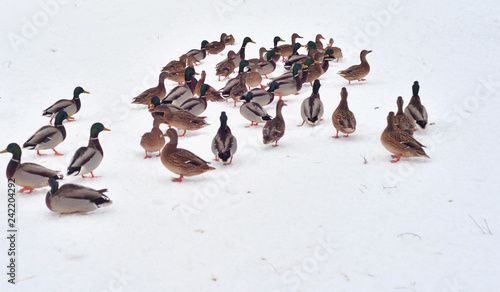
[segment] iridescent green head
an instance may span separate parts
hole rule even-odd
[[[249,62],[246,60],[241,60],[239,64],[239,73],[242,73],[243,72],[245,67],[249,65]]]
[[[14,156],[11,158],[18,160],[20,159],[21,155],[21,150],[20,146],[16,143],[10,143],[5,150],[1,151],[0,152],[1,153],[10,153]]]
[[[64,110],[60,110],[57,114],[55,118],[54,126],[62,125],[63,120],[68,118],[68,114]]]
[[[292,73],[294,77],[297,76],[299,71],[302,67],[302,65],[300,64],[295,64],[293,67]]]
[[[200,97],[204,97],[206,93],[210,88],[210,85],[206,84],[203,84],[200,90]]]
[[[249,37],[245,37],[243,41],[243,46],[247,46],[245,45],[250,42],[252,43],[256,43]]]
[[[78,98],[81,93],[85,93],[89,94],[90,93],[86,91],[81,87],[77,87],[74,89],[74,93],[73,97],[76,98]]]
[[[313,87],[313,92],[314,94],[318,94],[320,86],[321,86],[320,82],[317,78],[314,82]]]
[[[50,192],[53,194],[57,191],[59,187],[59,183],[53,178],[49,178],[48,181],[49,186],[50,184],[51,190]]]
[[[201,44],[201,49],[204,49],[208,43],[208,41],[207,40],[203,40]]]
[[[250,102],[253,98],[253,94],[250,90],[246,95],[245,97],[245,101],[248,102]]]
[[[274,81],[270,84],[268,91],[271,92],[273,92],[278,89],[279,89],[280,86],[278,82]]]
[[[222,111],[220,116],[221,128],[225,128],[226,127],[228,118],[225,111]]]
[[[195,72],[194,68],[188,67],[185,70],[185,81],[190,81],[195,74]]]
[[[110,130],[104,127],[102,123],[96,122],[98,123],[95,123],[91,126],[90,135],[92,138],[96,138],[100,132],[105,131],[110,131]]]

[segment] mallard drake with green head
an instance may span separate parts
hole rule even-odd
[[[52,149],[56,155],[61,156],[64,154],[58,153],[54,148],[66,139],[66,132],[65,128],[62,123],[64,119],[67,119],[68,117],[67,113],[62,109],[56,116],[54,126],[47,125],[40,128],[23,144],[23,148],[33,150],[37,150],[37,155],[41,156],[46,155],[39,152],[41,150]]]
[[[403,110],[403,106],[404,102],[402,97],[398,96],[397,100],[397,104],[398,110],[395,116],[395,127],[403,131],[405,131],[409,133],[407,134],[413,135],[413,133],[416,129],[413,121],[412,118],[404,114]]]
[[[166,107],[170,108],[171,111],[175,111],[184,110],[178,106],[177,106],[170,104],[161,104],[161,103],[158,97],[156,97],[156,96],[151,99],[151,103],[149,109],[150,112],[153,118],[153,119],[157,116],[159,116],[163,118],[164,114],[161,110],[162,108],[166,108]],[[152,109],[156,108],[160,111],[155,111]]]
[[[205,127],[210,125],[205,121],[206,117],[200,117],[193,114],[187,111],[183,110],[173,111],[167,105],[166,107],[162,106],[158,106],[149,110],[152,111],[163,112],[164,121],[170,126],[184,131],[181,136],[185,135],[187,130],[197,130]]]
[[[392,158],[395,158],[390,162],[395,163],[399,161],[401,157],[425,157],[430,158],[425,152],[423,148],[425,146],[413,138],[413,136],[409,134],[405,131],[401,131],[394,126],[394,112],[390,112],[387,118],[387,126],[383,132],[381,136],[381,143],[389,152],[393,153]]]
[[[223,160],[222,161],[224,165],[228,165],[232,163],[233,156],[237,149],[237,139],[233,136],[229,127],[227,124],[228,119],[226,113],[222,110],[220,117],[220,126],[215,136],[212,141],[211,146],[212,153],[215,155],[215,161]]]
[[[89,94],[89,92],[84,90],[82,87],[75,87],[73,94],[73,99],[62,99],[58,101],[43,111],[42,116],[52,117],[49,122],[52,125],[53,120],[59,111],[63,110],[67,113],[70,118],[68,121],[71,121],[71,117],[79,111],[81,107],[81,102],[79,97],[81,93]]]
[[[263,143],[265,144],[276,143],[272,146],[276,147],[279,140],[284,136],[285,130],[285,123],[284,119],[282,115],[282,108],[287,104],[282,100],[278,100],[276,107],[276,116],[271,120],[267,121],[263,128]]]
[[[165,144],[165,139],[163,133],[159,127],[164,121],[164,118],[161,116],[155,116],[153,122],[153,126],[150,132],[147,132],[142,135],[140,143],[141,147],[145,150],[145,155],[144,159],[153,157],[148,155],[148,152],[155,152],[158,151],[159,153]],[[156,156],[160,158],[160,153]]]
[[[315,80],[314,82],[312,94],[302,102],[301,107],[301,116],[303,120],[302,124],[298,127],[305,125],[303,124],[306,123],[313,126],[319,123],[324,113],[324,106],[320,98],[319,90],[321,85],[319,80]]]
[[[345,137],[347,137],[356,130],[356,120],[354,114],[349,110],[347,99],[348,93],[345,87],[343,87],[340,94],[341,96],[341,100],[338,106],[332,115],[332,121],[334,126],[337,131],[336,136],[333,136],[333,138],[339,138],[338,133],[340,132],[346,134]]]
[[[238,74],[237,76],[227,81],[226,85],[218,91],[222,92],[221,93],[222,97],[226,98],[226,102],[229,97],[230,99],[230,93],[233,87],[239,84],[241,75],[244,74],[244,70],[248,63],[246,60],[242,60],[239,65],[239,69]]]
[[[200,96],[199,97],[195,97],[188,99],[181,104],[180,106],[182,109],[187,111],[197,116],[198,116],[206,110],[207,106],[207,101],[206,92],[211,89],[210,85],[206,84],[204,84],[201,88]]]
[[[330,38],[329,43],[325,49],[325,51],[329,49],[332,49],[333,53],[332,55],[334,56],[336,61],[338,62],[339,60],[343,58],[343,56],[341,48],[334,46],[333,47],[334,42],[333,38]]]
[[[0,151],[0,153],[12,153],[12,158],[7,166],[6,173],[7,179],[12,180],[17,185],[23,187],[19,192],[24,193],[31,193],[36,188],[46,187],[49,178],[62,179],[63,175],[56,171],[47,168],[38,164],[32,163],[21,163],[21,156],[22,154],[21,149],[17,143],[12,143],[7,146],[6,150]]]
[[[167,169],[181,176],[178,178],[172,180],[175,182],[181,182],[184,176],[188,177],[201,174],[214,169],[213,167],[209,166],[207,162],[188,150],[177,147],[178,141],[178,133],[173,129],[168,129],[166,134],[170,140],[166,145],[161,152],[161,162]]]
[[[286,44],[278,46],[280,54],[281,58],[282,56],[282,61],[285,62],[285,57],[288,57],[294,54],[294,47],[296,43],[296,39],[301,38],[302,38],[299,34],[295,33],[293,33],[291,37],[291,44]],[[296,49],[300,48],[300,44],[299,47]]]
[[[280,87],[279,83],[277,82],[272,82],[267,90],[260,88],[256,88],[249,90],[251,91],[253,96],[252,101],[257,103],[263,106],[270,104],[273,102],[275,94],[274,95],[275,90],[279,89]]]
[[[292,79],[286,79],[279,81],[278,81],[280,89],[275,90],[275,93],[279,96],[281,101],[283,96],[287,96],[293,94],[298,94],[302,87],[302,81],[299,76],[299,70],[304,66],[300,64],[295,64],[292,71],[293,77]]]
[[[236,103],[241,100],[239,99],[248,91],[246,83],[247,74],[244,73],[239,75],[239,82],[236,84],[231,88],[229,98],[233,99],[234,103],[234,107],[236,107]],[[241,62],[245,62],[244,60]]]
[[[196,62],[200,62],[206,58],[206,46],[208,43],[208,41],[207,40],[203,40],[201,44],[201,48],[199,49],[193,49],[187,52],[186,54],[189,58],[189,56],[194,56],[196,60]]]
[[[229,60],[232,60],[237,67],[241,60],[245,60],[245,53],[246,45],[249,43],[256,43],[249,37],[245,37],[244,39],[241,47],[240,50],[231,57],[229,56],[220,62],[218,63],[216,67],[219,67],[220,64]]]
[[[370,71],[370,66],[366,59],[366,55],[372,52],[371,50],[362,50],[360,54],[361,63],[358,65],[354,65],[344,70],[338,72],[337,75],[338,74],[350,82],[348,83],[350,84],[352,80],[365,81],[364,77],[367,76]]]
[[[268,78],[267,74],[270,74],[275,71],[276,67],[276,63],[273,59],[273,58],[276,54],[278,54],[271,50],[266,53],[266,61],[259,62],[254,65],[253,67],[255,67],[255,71],[262,75],[263,75],[267,78]],[[279,57],[278,55],[278,59],[279,61]]]
[[[426,108],[421,103],[419,95],[419,91],[420,87],[418,81],[415,81],[412,87],[413,95],[408,105],[405,109],[405,114],[410,117],[415,121],[417,125],[423,129],[426,127],[428,120],[428,116]]]
[[[156,96],[162,99],[166,96],[166,90],[164,82],[167,77],[170,74],[166,72],[162,72],[161,74],[160,72],[158,84],[156,87],[150,88],[144,91],[140,94],[137,97],[133,98],[132,104],[140,104],[149,105],[152,97]]]
[[[67,170],[67,175],[80,175],[84,178],[87,178],[83,175],[90,173],[91,174],[91,178],[95,178],[93,171],[99,166],[103,159],[103,150],[100,144],[98,137],[99,133],[103,131],[111,131],[104,127],[103,123],[94,123],[91,127],[90,131],[90,135],[89,142],[87,147],[82,147],[78,148],[73,157],[69,166]]]
[[[179,106],[186,100],[194,96],[194,91],[197,81],[197,79],[193,76],[196,74],[193,68],[187,67],[185,70],[185,78],[186,82],[173,88],[165,97],[161,102],[165,104],[171,104]]]
[[[272,57],[272,59],[275,63],[279,61],[280,60],[280,56],[281,54],[280,49],[278,45],[278,42],[283,42],[285,41],[278,36],[275,36],[273,40],[274,47],[271,49],[269,50],[272,51],[275,53]]]
[[[267,121],[272,119],[272,118],[259,103],[251,101],[253,98],[253,94],[250,90],[245,97],[245,102],[241,105],[240,110],[241,115],[248,120],[251,121],[251,125],[245,127],[257,126],[259,123]]]
[[[51,188],[47,193],[45,202],[47,206],[51,211],[59,213],[84,213],[91,212],[99,208],[111,205],[112,201],[103,193],[107,192],[107,189],[96,190],[85,186],[74,184],[65,184],[59,187],[59,183],[51,177],[48,182]]]

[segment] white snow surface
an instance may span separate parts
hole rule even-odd
[[[71,98],[74,87],[81,86],[92,94],[81,96],[82,106],[73,123],[65,123],[68,138],[55,149],[66,155],[38,157],[34,151],[23,150],[22,161],[38,163],[64,172],[77,148],[87,144],[91,124],[101,121],[110,131],[99,135],[105,158],[95,172],[101,178],[66,177],[61,183],[75,183],[98,189],[107,187],[114,204],[91,213],[63,215],[51,212],[45,205],[46,187],[29,194],[17,194],[16,285],[8,284],[7,179],[1,176],[0,241],[0,291],[356,291],[498,291],[500,247],[498,123],[500,79],[500,7],[496,1],[265,1],[261,0],[171,1],[41,1],[2,1],[0,60],[0,151],[13,141],[22,144],[40,127],[49,123],[41,111],[60,98]],[[249,123],[230,102],[209,103],[205,114],[210,126],[181,137],[178,145],[211,162],[210,142],[218,129],[220,111],[227,111],[228,123],[240,144],[231,166],[211,161],[216,170],[175,183],[171,180],[177,176],[166,169],[157,157],[146,159],[138,141],[152,127],[152,119],[145,106],[129,104],[143,90],[156,85],[160,68],[190,49],[199,48],[201,40],[216,41],[222,32],[234,34],[237,43],[218,55],[209,55],[195,70],[207,70],[207,83],[221,89],[227,80],[217,81],[214,66],[231,49],[237,51],[244,37],[249,35],[257,44],[247,44],[247,58],[257,57],[259,47],[270,48],[276,34],[289,43],[291,34],[297,32],[304,44],[320,33],[343,49],[344,59],[336,63],[321,78],[320,96],[325,106],[324,120],[317,126],[296,127],[302,122],[299,111],[302,100],[311,94],[312,88],[307,83],[298,96],[287,96],[288,106],[283,109],[287,129],[277,148],[262,144],[262,125],[245,129]],[[420,96],[429,113],[430,126],[415,133],[415,138],[425,145],[430,158],[405,158],[393,165],[389,153],[379,142],[389,111],[396,111],[396,98],[400,95],[408,102],[415,79],[421,84]],[[339,101],[342,86],[349,91],[349,105],[358,121],[357,131],[347,138],[331,139],[335,132],[330,118]],[[348,82],[335,73],[358,62],[361,49],[374,50],[367,57],[372,69],[365,82]],[[0,165],[4,170],[12,155],[0,154]],[[284,73],[282,62],[270,77]],[[275,103],[265,107],[274,116]],[[177,85],[166,80],[167,91]]]

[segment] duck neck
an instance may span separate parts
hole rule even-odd
[[[395,115],[403,115],[403,103],[398,100],[397,104],[398,108],[397,114]]]
[[[102,154],[103,152],[102,148],[98,139],[98,135],[91,135],[89,139],[88,147],[91,148],[93,148],[97,150]]]
[[[284,104],[285,103],[281,102],[277,105],[276,112],[276,118],[283,120],[284,120],[282,114],[282,109],[284,105]]]
[[[64,125],[62,124],[63,120],[64,119],[57,115],[54,123],[54,127],[60,131],[64,140],[66,137],[66,131]]]
[[[7,166],[6,173],[6,175],[8,179],[12,179],[14,175],[14,174],[20,165],[21,154],[19,152],[17,155],[13,153],[13,155],[10,161]]]

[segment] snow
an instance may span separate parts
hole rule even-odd
[[[73,123],[65,123],[68,136],[56,149],[66,155],[37,157],[36,152],[25,150],[21,159],[64,171],[77,148],[87,144],[90,126],[98,120],[112,131],[99,134],[105,158],[96,171],[97,179],[65,178],[61,183],[76,183],[95,188],[108,188],[113,205],[88,214],[59,215],[48,210],[44,201],[48,187],[17,196],[17,285],[7,283],[7,227],[1,229],[0,260],[3,268],[0,291],[428,291],[497,291],[500,255],[498,178],[498,145],[499,69],[500,7],[493,1],[309,1],[305,2],[220,0],[212,1],[95,1],[45,0],[1,3],[0,102],[2,131],[0,151],[12,142],[22,143],[49,120],[40,112],[58,99],[71,97],[74,87],[81,86],[92,94],[82,96],[82,108]],[[298,96],[289,96],[283,112],[287,129],[277,148],[262,144],[262,126],[245,128],[249,124],[230,103],[210,103],[205,114],[211,126],[187,133],[178,143],[206,160],[213,159],[209,144],[218,129],[220,111],[226,111],[232,132],[238,139],[238,150],[230,167],[212,161],[216,170],[175,183],[170,180],[175,177],[155,158],[145,160],[139,143],[141,135],[151,129],[152,119],[144,106],[130,105],[131,99],[143,90],[156,85],[160,68],[190,49],[199,47],[202,40],[217,40],[223,31],[234,35],[237,43],[217,56],[209,56],[195,69],[208,71],[207,83],[220,89],[227,80],[217,81],[214,66],[231,49],[237,51],[244,37],[249,35],[257,44],[247,44],[247,58],[256,57],[260,46],[269,47],[277,34],[288,42],[293,31],[301,34],[303,44],[320,33],[343,49],[344,59],[332,65],[321,81],[320,95],[325,106],[325,120],[315,127],[300,126],[300,102],[311,94],[312,88],[306,84]],[[396,164],[390,163],[390,153],[379,143],[388,111],[396,111],[396,98],[400,95],[408,102],[415,79],[421,84],[420,96],[429,113],[431,126],[414,134],[432,158],[404,158]],[[357,118],[357,131],[347,138],[335,139],[331,116],[340,99],[340,89],[345,86],[349,92],[348,103]],[[374,50],[367,58],[372,68],[365,82],[349,83],[334,73],[358,62],[361,49]],[[0,155],[0,165],[6,167],[11,155]],[[271,77],[284,73],[281,61]],[[0,218],[7,219],[7,207],[0,209]],[[275,112],[275,103],[265,107],[272,116]],[[7,190],[7,179],[2,175],[0,186]],[[167,91],[176,85],[166,81]]]

